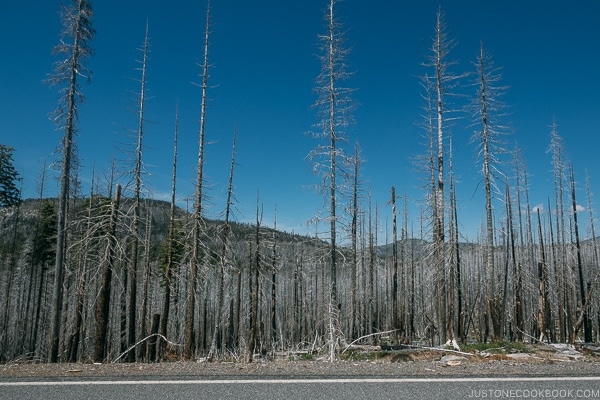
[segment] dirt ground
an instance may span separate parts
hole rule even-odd
[[[434,349],[415,349],[385,352],[364,352],[358,349],[345,359],[331,363],[323,358],[292,355],[270,360],[259,359],[251,363],[237,362],[180,361],[157,363],[110,363],[104,364],[82,363],[70,363],[50,364],[26,362],[14,362],[0,365],[0,380],[12,378],[43,379],[67,379],[81,377],[115,378],[138,377],[171,377],[178,379],[245,377],[342,377],[346,376],[383,377],[481,376],[507,375],[514,376],[531,376],[568,375],[573,376],[600,375],[600,348],[592,346],[588,348],[576,348],[565,345],[555,347],[545,346],[532,347],[525,352],[506,353],[501,350],[489,353],[485,351],[466,354]]]

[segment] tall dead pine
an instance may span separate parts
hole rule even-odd
[[[570,171],[571,192],[572,204],[572,211],[574,226],[577,263],[579,283],[580,301],[580,305],[581,309],[580,314],[583,321],[584,337],[584,341],[588,343],[592,342],[592,324],[588,314],[589,299],[586,303],[586,285],[583,270],[583,265],[579,232],[578,217],[575,185],[574,170],[571,164]]]
[[[424,65],[432,69],[431,78],[427,77],[425,79],[427,93],[431,113],[428,118],[431,140],[430,157],[431,197],[430,202],[432,215],[433,259],[435,294],[435,309],[440,342],[445,342],[447,338],[447,274],[445,224],[445,159],[447,137],[446,128],[448,120],[448,114],[451,110],[446,100],[452,88],[460,77],[451,73],[448,69],[456,63],[449,59],[450,52],[454,46],[454,42],[448,38],[444,17],[440,6],[437,12],[436,17],[435,32],[431,49],[431,53]]]
[[[49,77],[49,83],[66,86],[55,114],[55,120],[64,132],[61,146],[62,156],[58,213],[54,284],[52,300],[52,308],[51,327],[48,350],[48,361],[58,363],[60,343],[63,300],[63,284],[67,232],[67,207],[72,176],[72,167],[75,163],[75,135],[77,131],[77,106],[83,99],[79,82],[80,77],[90,79],[90,71],[84,66],[83,60],[94,53],[88,43],[93,39],[95,32],[91,24],[92,10],[90,0],[72,0],[72,6],[63,8],[61,15],[63,26],[61,37],[61,44],[57,45],[53,51],[57,54],[65,54],[67,58],[56,62],[55,67],[55,73]]]
[[[339,340],[338,299],[337,275],[338,259],[337,239],[338,239],[337,227],[339,223],[338,208],[338,199],[341,187],[339,173],[340,168],[345,159],[342,145],[346,139],[342,129],[350,123],[349,116],[352,106],[352,102],[350,96],[351,90],[340,85],[342,81],[350,77],[351,73],[346,71],[346,61],[348,50],[343,47],[344,33],[340,22],[336,17],[336,10],[337,0],[330,0],[325,14],[326,28],[326,33],[319,36],[321,47],[321,71],[317,78],[317,86],[315,90],[318,96],[315,106],[318,110],[320,121],[317,125],[320,130],[313,135],[328,144],[318,145],[309,155],[316,173],[320,174],[322,178],[320,189],[326,194],[327,214],[325,218],[329,224],[329,263],[330,271],[329,298],[329,320],[328,327],[334,330],[327,334],[330,338],[330,349],[331,359],[335,358]]]
[[[135,152],[134,183],[132,230],[132,236],[131,251],[129,269],[129,298],[127,340],[128,347],[134,346],[136,342],[136,338],[137,294],[137,275],[139,260],[140,224],[140,212],[141,206],[140,202],[142,182],[142,160],[144,128],[144,116],[146,97],[146,82],[147,66],[149,47],[149,40],[148,25],[147,23],[144,42],[141,50],[142,52],[140,88],[139,98],[138,119],[137,140]],[[134,362],[136,358],[136,350],[131,350],[127,356],[127,361]]]
[[[205,138],[205,123],[207,96],[209,60],[208,59],[210,24],[210,0],[207,5],[204,47],[204,59],[202,67],[201,102],[198,153],[196,177],[196,186],[194,202],[193,220],[192,237],[193,235],[192,250],[192,256],[190,262],[190,276],[188,288],[187,299],[184,345],[184,356],[187,358],[192,358],[195,350],[195,337],[194,333],[196,292],[198,269],[202,257],[201,240],[201,234],[203,230],[203,209],[202,205],[203,195],[203,185],[204,181],[203,170],[205,162],[204,156]]]
[[[488,327],[492,340],[497,340],[501,335],[500,310],[495,282],[494,231],[493,209],[492,198],[497,186],[494,181],[494,174],[498,172],[499,156],[505,151],[500,138],[504,128],[500,122],[502,116],[504,105],[500,102],[500,98],[506,89],[498,84],[501,78],[499,69],[495,67],[491,56],[481,44],[475,67],[477,72],[475,83],[477,87],[477,95],[471,106],[475,121],[478,128],[472,139],[477,143],[484,183],[486,225],[485,226],[485,298]]]

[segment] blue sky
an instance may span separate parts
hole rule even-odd
[[[355,75],[345,85],[355,88],[356,123],[347,130],[350,143],[359,142],[365,162],[362,171],[363,189],[381,209],[382,225],[389,215],[389,192],[392,184],[399,195],[406,195],[417,231],[418,205],[424,195],[412,159],[425,151],[420,136],[421,90],[418,77],[428,71],[422,64],[430,53],[436,10],[441,4],[450,36],[457,42],[450,57],[457,61],[454,72],[471,71],[481,40],[503,72],[502,83],[510,87],[503,99],[511,113],[504,121],[513,128],[509,141],[519,143],[530,171],[531,204],[536,205],[553,198],[552,174],[548,147],[551,122],[555,119],[577,177],[579,202],[586,206],[584,187],[585,170],[589,171],[592,193],[598,193],[600,182],[598,151],[600,147],[600,80],[597,70],[600,63],[600,2],[593,0],[570,2],[556,0],[456,1],[407,1],[375,0],[367,2],[347,1],[339,3],[338,14],[347,29],[347,44],[352,50],[348,60]],[[323,14],[327,1],[213,0],[207,128],[206,169],[209,201],[208,217],[216,217],[223,209],[234,126],[239,134],[236,176],[237,220],[253,222],[258,190],[264,209],[264,224],[272,224],[275,206],[279,228],[302,233],[314,231],[306,223],[322,206],[322,196],[307,187],[318,182],[306,157],[317,142],[307,133],[317,121],[313,88],[319,69],[317,35],[324,32]],[[180,138],[178,196],[183,207],[194,191],[200,99],[199,79],[206,1],[127,1],[105,0],[92,2],[97,35],[92,44],[96,54],[86,63],[93,72],[92,83],[82,87],[87,100],[80,108],[78,143],[82,162],[81,181],[87,194],[92,168],[105,172],[113,154],[122,172],[128,168],[126,151],[134,149],[134,139],[128,135],[137,126],[135,93],[139,90],[138,49],[143,42],[146,20],[149,24],[151,52],[148,69],[144,159],[146,196],[169,200],[175,108],[178,102]],[[47,116],[57,105],[58,90],[42,83],[56,59],[50,53],[60,38],[59,1],[35,0],[31,2],[11,1],[4,5],[0,18],[0,96],[4,100],[0,120],[0,142],[15,148],[15,166],[24,179],[24,197],[37,197],[37,182],[44,159],[49,163],[58,160],[54,153],[61,136]],[[453,129],[460,218],[466,238],[475,239],[484,214],[476,147],[468,142],[473,130],[466,119],[453,125]],[[44,195],[57,195],[56,181],[49,181]]]

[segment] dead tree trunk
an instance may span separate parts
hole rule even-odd
[[[538,207],[537,213],[539,237],[540,255],[540,260],[538,263],[538,317],[539,341],[543,341],[545,339],[549,341],[551,340],[550,333],[550,329],[548,295],[548,274],[545,251],[544,244],[542,227],[540,215],[540,210]]]
[[[392,185],[391,190],[392,222],[392,285],[391,289],[392,297],[392,330],[394,330],[393,337],[398,341],[399,318],[398,301],[398,268],[397,231],[396,208],[396,196],[395,189]]]
[[[575,187],[574,170],[572,164],[570,170],[572,208],[576,245],[579,284],[581,307],[580,315],[583,320],[584,340],[587,343],[593,342],[591,320],[588,315],[586,300],[586,287],[583,272],[583,265],[579,235],[578,218]]]
[[[358,337],[358,323],[357,310],[358,306],[357,299],[357,284],[358,262],[358,234],[357,230],[358,220],[358,194],[359,178],[360,152],[358,143],[355,148],[355,152],[353,160],[353,189],[352,212],[351,230],[352,262],[350,297],[350,305],[351,309],[350,320],[350,326],[349,333],[352,338]]]
[[[270,329],[271,331],[270,338],[272,349],[273,351],[277,338],[277,266],[278,257],[277,248],[277,240],[274,233],[272,246],[271,265],[271,293],[270,316]],[[275,209],[274,226],[274,231],[277,232],[277,212]],[[284,338],[279,338],[282,340]]]
[[[65,133],[62,142],[62,163],[58,212],[54,286],[53,290],[51,328],[48,349],[48,360],[53,363],[58,362],[59,357],[61,324],[63,304],[63,289],[65,254],[67,235],[67,205],[69,196],[72,168],[75,162],[74,157],[74,152],[76,125],[77,103],[82,97],[79,87],[78,78],[86,75],[86,69],[82,64],[83,59],[93,53],[87,43],[94,37],[94,30],[91,25],[91,19],[92,11],[90,3],[86,0],[78,0],[75,4],[75,10],[63,10],[62,16],[65,28],[62,44],[56,47],[55,52],[68,53],[68,58],[63,62],[57,63],[56,75],[51,78],[51,82],[56,83],[69,82],[61,100],[66,104],[65,108],[60,107],[57,112],[56,120],[64,124]],[[67,44],[68,39],[72,39],[73,43]]]
[[[116,231],[121,191],[121,186],[117,184],[115,196],[111,204],[109,222],[109,226],[106,238],[107,242],[102,265],[102,271],[100,289],[96,303],[95,313],[96,319],[96,328],[94,358],[94,362],[104,362],[105,354],[107,344],[106,340],[109,320],[113,265],[116,242]]]
[[[170,311],[170,307],[172,284],[172,276],[175,265],[176,258],[179,259],[178,255],[175,250],[176,247],[180,247],[176,244],[175,229],[176,188],[177,166],[178,142],[178,106],[176,112],[174,137],[173,154],[172,181],[171,200],[169,214],[169,223],[167,243],[167,252],[166,261],[164,269],[164,293],[163,312],[161,317],[159,330],[161,335],[166,338]],[[166,344],[163,339],[159,339],[158,354],[159,359],[163,357]]]
[[[148,316],[149,314],[148,305],[150,289],[151,273],[151,262],[150,258],[152,226],[152,209],[146,215],[145,249],[144,250],[144,273],[142,294],[140,324],[140,334],[141,338],[147,337],[149,325]],[[138,357],[141,361],[145,359],[154,363],[155,357],[148,359],[147,356],[150,342],[146,342],[146,346],[139,346]]]
[[[215,316],[215,323],[212,340],[208,357],[211,361],[215,356],[218,349],[224,348],[223,343],[219,343],[219,338],[223,339],[225,336],[224,331],[218,332],[223,327],[224,303],[224,290],[225,271],[228,264],[227,255],[229,244],[229,234],[231,229],[230,224],[230,216],[233,198],[233,180],[235,164],[236,144],[236,132],[234,131],[229,178],[224,222],[222,227],[221,240],[221,252],[219,256],[219,262],[217,274],[218,275],[217,300],[217,306]]]
[[[134,171],[134,178],[135,184],[133,198],[132,239],[132,243],[129,270],[129,297],[128,320],[128,337],[127,344],[129,348],[136,343],[137,309],[137,275],[139,260],[140,224],[140,209],[142,163],[144,123],[144,115],[146,96],[146,76],[149,47],[149,40],[148,25],[147,23],[144,43],[142,48],[141,75],[141,87],[139,96],[138,125],[136,152],[136,161]],[[132,362],[136,361],[136,350],[131,350],[127,356],[127,361]]]
[[[259,207],[257,203],[256,217],[255,246],[252,267],[249,272],[251,285],[250,297],[251,295],[251,310],[248,341],[247,356],[247,362],[252,362],[255,350],[258,333],[258,320],[259,286],[259,279],[261,260],[261,253],[260,248],[261,244],[260,235],[260,230],[262,219],[262,212],[259,212]]]
[[[512,340],[513,332],[516,332],[517,341],[522,340],[523,324],[522,286],[521,270],[521,266],[517,259],[515,240],[516,235],[514,229],[512,205],[512,200],[510,192],[510,188],[507,181],[506,188],[506,194],[505,198],[507,218],[507,234],[508,238],[509,254],[512,264],[512,289],[513,293],[512,300],[512,317],[510,333],[511,340]]]
[[[204,57],[202,79],[202,92],[200,121],[198,159],[196,177],[196,186],[193,219],[193,232],[192,255],[190,262],[190,277],[187,302],[184,347],[184,356],[191,359],[195,350],[195,339],[194,330],[195,316],[196,286],[198,271],[202,252],[200,240],[203,222],[202,217],[203,210],[202,206],[203,194],[203,180],[205,133],[205,121],[208,83],[208,72],[209,66],[208,59],[210,16],[210,2],[208,2],[206,16],[206,21],[204,47]]]
[[[68,356],[69,362],[76,362],[81,338],[85,297],[87,281],[86,279],[87,271],[87,261],[89,249],[89,244],[90,238],[84,238],[85,243],[79,260],[77,293],[75,303],[75,320],[73,329],[69,339],[68,352]],[[93,185],[94,180],[92,178],[92,188],[88,204],[87,226],[85,232],[85,236],[90,235],[91,231],[92,208],[92,204],[94,196]]]

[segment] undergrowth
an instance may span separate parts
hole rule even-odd
[[[388,355],[390,353],[386,351],[371,351],[353,350],[349,350],[339,356],[341,360],[352,361],[376,361]]]
[[[486,342],[470,343],[461,345],[461,350],[465,352],[486,352],[492,354],[515,353],[531,353],[532,351],[527,344],[520,342],[497,341],[495,342]]]

